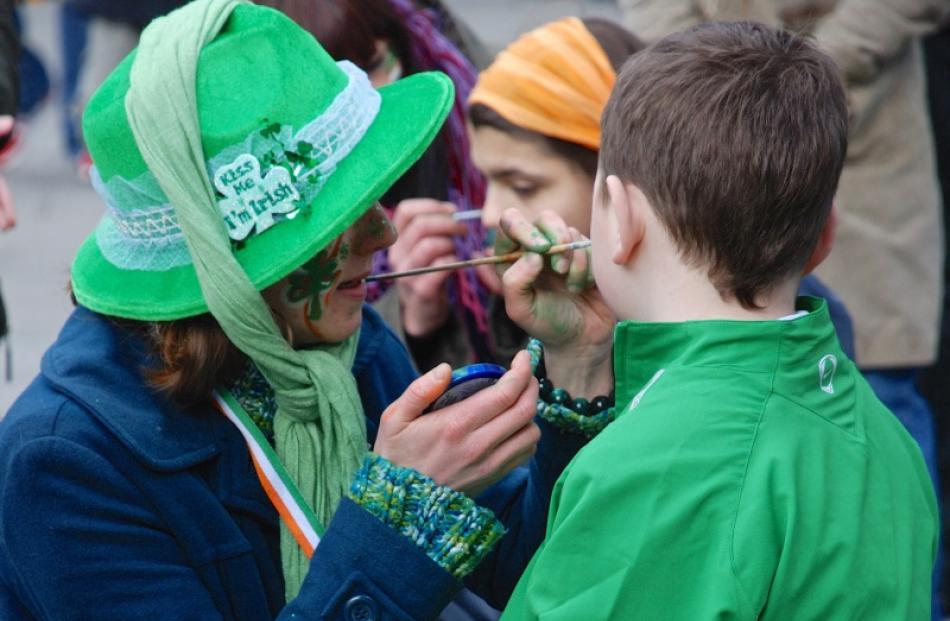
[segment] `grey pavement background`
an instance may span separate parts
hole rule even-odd
[[[26,122],[23,144],[10,166],[3,171],[13,194],[19,222],[13,231],[0,235],[0,280],[11,326],[10,343],[13,355],[13,383],[0,382],[0,413],[5,412],[15,397],[36,375],[42,353],[52,342],[71,308],[66,289],[72,257],[82,239],[92,230],[102,210],[101,205],[88,184],[79,181],[63,153],[59,128],[60,109],[52,98],[34,118]],[[54,80],[59,73],[55,6],[51,4],[25,6],[25,38],[42,57]]]
[[[0,417],[36,375],[42,354],[54,340],[71,307],[66,290],[72,258],[81,241],[91,232],[102,212],[102,204],[87,183],[79,180],[64,155],[59,127],[61,111],[54,91],[50,99],[35,118],[28,120],[22,148],[13,161],[2,173],[8,180],[17,207],[18,225],[14,230],[0,236],[0,281],[11,324],[10,344],[13,352],[13,382],[7,383],[0,377]],[[448,0],[448,4],[496,51],[522,32],[556,18],[567,15],[618,17],[612,0]],[[24,6],[25,39],[44,60],[56,87],[60,72],[55,2]]]

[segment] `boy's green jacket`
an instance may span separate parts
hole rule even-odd
[[[620,323],[615,334],[616,403],[627,404],[622,415],[577,455],[554,489],[546,538],[517,587],[502,619],[699,621],[724,619],[896,621],[930,619],[931,570],[936,549],[938,516],[933,488],[917,445],[875,396],[852,362],[840,350],[824,302],[803,297],[800,301],[809,314],[786,321],[707,321],[672,324]]]

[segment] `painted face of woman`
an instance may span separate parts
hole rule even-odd
[[[517,137],[489,126],[475,128],[470,125],[469,132],[471,139],[473,161],[485,176],[487,183],[486,199],[482,211],[482,224],[489,229],[497,228],[502,214],[508,208],[516,208],[532,222],[545,210],[551,210],[558,214],[569,226],[573,226],[585,235],[589,235],[593,179],[579,165],[553,152],[541,142]]]
[[[368,210],[362,217],[319,253],[285,278],[264,290],[262,294],[272,310],[279,325],[292,345],[297,348],[310,346],[320,343],[335,343],[345,340],[361,326],[363,306],[367,291],[365,280],[372,268],[372,257],[374,253],[391,245],[396,239],[395,229],[378,203]]]

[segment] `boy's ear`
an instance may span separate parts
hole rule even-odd
[[[813,252],[806,264],[803,270],[803,275],[809,274],[821,264],[829,255],[833,247],[836,233],[838,218],[838,211],[834,202],[824,225],[820,233],[819,239]]]
[[[614,237],[616,244],[612,254],[612,261],[618,265],[624,265],[629,262],[634,252],[644,235],[644,223],[641,210],[646,206],[639,203],[646,199],[635,185],[625,185],[620,178],[614,175],[610,175],[606,178],[605,182],[608,195],[609,207],[613,211],[617,225],[617,231]]]

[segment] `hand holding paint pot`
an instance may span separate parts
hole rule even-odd
[[[382,415],[374,451],[398,465],[415,469],[436,481],[473,497],[526,461],[534,454],[541,433],[533,421],[538,395],[538,385],[532,373],[527,352],[520,352],[513,361],[511,368],[493,384],[462,400],[433,411],[431,407],[452,385],[452,374],[448,365],[440,365],[411,384],[402,396],[390,405]]]

